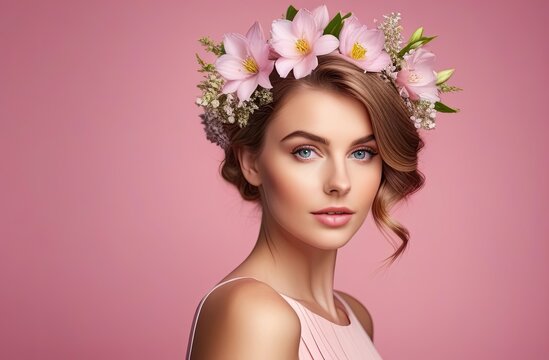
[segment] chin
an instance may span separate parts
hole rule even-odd
[[[324,250],[336,250],[345,246],[352,238],[358,229],[352,231],[349,229],[323,229],[322,231],[318,231],[313,234],[309,234],[308,237],[310,241],[304,241],[309,245],[316,248]]]

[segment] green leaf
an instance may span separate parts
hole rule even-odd
[[[403,58],[404,55],[410,50],[413,43],[408,43],[405,47],[400,50],[397,55],[398,55],[399,58]]]
[[[338,38],[341,30],[343,26],[343,23],[339,23],[333,31],[332,34],[334,36],[337,38]]]
[[[288,20],[292,21],[297,13],[298,11],[294,6],[290,5],[287,10],[286,13],[286,20]]]
[[[437,80],[436,85],[439,85],[444,83],[451,77],[455,70],[456,69],[446,69],[448,70],[443,70],[439,72],[437,72]]]
[[[333,35],[338,38],[344,24],[343,22],[342,22],[337,25],[337,26],[334,30]]]
[[[455,113],[459,111],[459,109],[455,109],[450,107],[446,105],[441,102],[436,102],[435,104],[435,108],[433,108],[437,111],[445,113]]]
[[[435,36],[431,37],[425,37],[421,38],[412,45],[413,50],[414,49],[417,48],[426,44],[437,37],[438,36]]]
[[[343,20],[351,16],[353,14],[350,12],[348,13],[342,17],[341,18],[341,22],[335,26],[335,27],[331,33],[333,35],[338,38],[344,24],[344,22]]]
[[[330,34],[334,35],[334,34],[336,27],[338,27],[342,20],[340,13],[337,13],[334,17],[329,23],[326,27],[323,34],[325,35]]]
[[[342,21],[343,20],[351,16],[353,14],[350,12],[348,13],[342,17]]]
[[[422,38],[423,32],[423,27],[420,27],[412,34],[409,40],[409,43],[413,43],[418,40]]]
[[[423,37],[413,42],[408,43],[403,49],[399,51],[398,55],[401,59],[409,50],[418,48],[421,46],[426,44],[438,36],[434,36],[432,37]]]

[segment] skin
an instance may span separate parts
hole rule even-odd
[[[212,293],[203,306],[195,338],[197,356],[192,358],[213,359],[233,351],[238,354],[239,348],[235,324],[239,324],[254,311],[257,319],[267,312],[278,314],[264,321],[278,322],[273,331],[262,335],[275,339],[277,333],[286,333],[287,338],[281,338],[279,342],[289,344],[279,352],[296,353],[299,340],[299,320],[293,310],[276,292],[282,293],[295,299],[312,311],[337,324],[346,325],[349,321],[342,305],[333,295],[334,274],[338,249],[344,246],[361,227],[369,211],[381,181],[382,162],[375,139],[352,145],[358,139],[374,134],[367,111],[359,101],[348,96],[320,89],[303,88],[294,92],[275,118],[267,126],[264,146],[258,155],[243,149],[239,154],[241,169],[248,182],[260,188],[263,205],[262,222],[256,244],[247,258],[221,281],[240,276],[252,277],[258,280],[243,279],[226,284]],[[347,225],[331,228],[319,222],[311,213],[331,206],[344,206],[355,212]],[[371,337],[373,330],[371,318],[365,307],[351,295],[338,291],[351,307]],[[295,136],[282,140],[294,131],[304,131],[326,139],[327,144],[302,136]],[[233,338],[224,342],[220,340],[212,347],[212,338],[223,338],[221,329],[225,326],[232,330]],[[242,341],[241,350],[249,346],[250,342]],[[220,312],[225,314],[220,322]]]

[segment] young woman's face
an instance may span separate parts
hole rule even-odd
[[[320,89],[300,89],[291,95],[276,117],[272,119],[266,130],[264,147],[256,162],[263,195],[263,208],[270,227],[275,226],[276,230],[317,248],[326,249],[336,249],[346,244],[363,223],[370,209],[381,180],[382,164],[367,111],[361,103],[351,97]],[[350,215],[314,214],[329,212],[329,207],[344,207]]]

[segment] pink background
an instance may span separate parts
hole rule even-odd
[[[194,100],[199,94],[195,51],[207,57],[196,39],[207,34],[218,41],[226,31],[244,33],[256,19],[269,31],[271,21],[286,11],[286,2],[229,1],[225,6],[211,1],[3,1],[0,8],[0,242],[0,359],[183,359],[192,318],[200,297],[247,255],[258,233],[258,215],[216,174],[222,151],[205,139]],[[437,69],[457,68],[451,83],[464,88],[465,92],[445,95],[444,101],[463,110],[457,115],[438,115],[436,131],[424,132],[427,144],[420,165],[427,178],[426,188],[396,210],[394,215],[412,231],[410,246],[402,259],[387,270],[376,270],[393,249],[369,221],[339,254],[335,287],[352,293],[366,305],[374,317],[376,347],[385,359],[547,359],[549,327],[548,161],[547,83],[547,1],[503,1],[362,1],[325,1],[331,13],[352,11],[367,24],[393,10],[402,12],[406,38],[417,26],[424,26],[427,35],[440,35],[428,47],[437,54]],[[313,9],[319,2],[303,1],[292,4]]]

